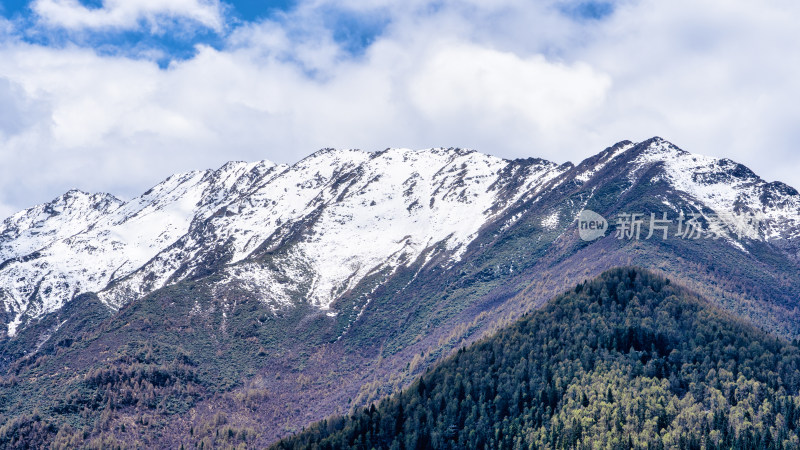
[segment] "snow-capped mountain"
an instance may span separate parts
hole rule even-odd
[[[687,153],[659,137],[638,143],[623,141],[579,163],[561,165],[538,159],[506,160],[463,149],[388,150],[376,152],[324,149],[293,165],[229,163],[219,169],[175,175],[127,203],[109,195],[71,191],[51,202],[13,215],[0,225],[0,328],[0,399],[7,416],[22,415],[35,405],[65,423],[85,418],[93,428],[104,416],[115,415],[110,429],[125,443],[146,440],[154,447],[180,447],[179,439],[218,421],[217,412],[226,413],[231,425],[259,431],[251,446],[262,447],[325,417],[371,403],[406,386],[436,362],[540,306],[558,294],[613,267],[644,267],[708,299],[732,316],[789,339],[800,338],[800,193],[779,182],[768,183],[737,162]],[[608,220],[607,233],[590,241],[582,240],[576,218],[587,210]],[[684,213],[708,231],[702,238],[681,236],[674,223]],[[647,238],[649,219],[670,215],[669,239]],[[616,220],[635,212],[642,218],[642,238],[633,239]],[[111,398],[113,380],[123,396]],[[613,285],[600,295],[617,296]],[[159,417],[155,428],[145,418]]]
[[[800,197],[796,190],[780,182],[767,183],[746,167],[734,161],[693,154],[679,149],[664,140],[652,144],[633,161],[630,177],[634,177],[641,168],[651,164],[663,164],[663,177],[674,190],[686,193],[691,199],[690,203],[700,209],[704,206],[720,214],[720,218],[727,223],[729,230],[745,234],[754,239],[763,239],[768,241],[793,240],[800,237]],[[764,225],[754,230],[741,230],[742,223],[733,222],[731,215],[752,213]]]
[[[514,162],[459,149],[435,149],[420,151],[392,149],[377,153],[326,149],[290,166],[268,163],[230,163],[217,170],[174,175],[137,198],[125,203],[111,196],[72,191],[50,203],[25,210],[5,220],[0,235],[2,261],[0,292],[6,310],[13,316],[7,331],[12,336],[24,318],[33,319],[56,310],[80,293],[93,291],[113,309],[169,283],[200,274],[212,264],[224,263],[227,279],[248,284],[264,293],[265,300],[284,304],[291,301],[289,291],[305,285],[303,294],[320,308],[327,308],[339,292],[347,290],[370,272],[414,261],[425,251],[439,246],[456,260],[481,227],[524,194],[533,193],[566,170],[548,162]],[[278,266],[263,267],[257,263],[240,263],[256,250],[272,248],[287,244],[289,249]],[[291,284],[279,280],[291,276]]]
[[[242,173],[258,169],[245,164],[228,164],[217,171],[195,172],[173,176],[127,204],[109,195],[99,194],[91,195],[74,190],[48,204],[35,207],[9,217],[0,229],[3,261],[0,273],[0,290],[7,313],[14,315],[8,326],[8,333],[13,335],[24,314],[34,319],[55,310],[82,292],[100,291],[113,281],[132,272],[169,246],[186,233],[192,221],[211,215],[219,202],[243,187]]]
[[[175,175],[127,203],[109,195],[71,191],[52,201],[15,214],[0,224],[0,299],[6,311],[7,335],[12,336],[28,323],[62,307],[82,292],[96,292],[104,303],[114,310],[155,290],[182,280],[217,274],[220,286],[237,285],[256,293],[274,309],[304,300],[335,317],[334,301],[367,278],[376,286],[400,267],[429,262],[447,267],[460,262],[481,232],[496,224],[501,231],[513,227],[520,217],[546,203],[542,200],[573,188],[585,192],[584,205],[606,185],[610,176],[624,174],[630,187],[641,181],[666,183],[667,189],[656,195],[664,206],[674,207],[676,196],[699,210],[721,213],[758,213],[762,220],[755,229],[741,230],[742,224],[728,219],[722,232],[729,244],[747,253],[747,241],[766,242],[797,260],[800,231],[800,195],[786,184],[765,182],[743,166],[731,161],[690,154],[657,137],[641,144],[622,142],[575,166],[536,159],[506,160],[463,149],[390,149],[380,152],[324,149],[293,165],[233,162],[212,170]],[[569,231],[577,212],[573,209],[553,210],[541,220],[542,227]]]

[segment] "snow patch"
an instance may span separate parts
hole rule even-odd
[[[541,222],[541,226],[546,229],[553,230],[557,228],[559,224],[560,216],[560,211],[555,211],[549,215],[544,218]]]

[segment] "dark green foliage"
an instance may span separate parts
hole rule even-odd
[[[112,311],[98,299],[94,293],[87,293],[78,296],[58,311],[50,314],[24,328],[15,338],[11,339],[4,335],[0,338],[0,370],[4,369],[13,362],[22,358],[34,348],[40,354],[52,354],[61,349],[70,348],[87,336],[87,331],[96,329],[101,323],[111,317]]]
[[[287,373],[304,364],[309,355],[291,350],[298,341],[311,346],[330,341],[334,322],[312,306],[302,304],[274,312],[257,298],[233,290],[221,291],[231,302],[219,299],[209,292],[209,283],[190,281],[166,288],[125,307],[113,316],[95,320],[95,314],[82,316],[65,307],[63,314],[68,318],[62,329],[81,319],[86,331],[64,335],[58,331],[34,354],[14,362],[0,379],[0,448],[33,442],[58,448],[134,446],[156,447],[185,444],[189,449],[202,442],[206,448],[233,447],[256,440],[261,431],[244,425],[215,419],[216,408],[243,408],[252,413],[267,397],[267,388],[247,387],[235,395],[230,392],[283,354],[292,355]],[[189,412],[202,401],[210,417]],[[82,305],[92,304],[96,296],[84,297]],[[285,338],[289,332],[297,333],[297,340]],[[58,323],[55,316],[47,319]]]
[[[45,446],[49,441],[50,435],[55,432],[55,428],[50,423],[43,419],[37,410],[33,414],[16,417],[6,422],[0,429],[0,447],[12,449],[41,448]]]
[[[662,278],[637,269],[616,269],[577,287],[495,335],[455,354],[427,373],[405,391],[346,417],[337,417],[322,421],[300,434],[276,444],[276,448],[576,448],[798,448],[800,428],[800,350],[741,321]]]

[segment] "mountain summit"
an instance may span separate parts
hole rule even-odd
[[[7,335],[13,336],[19,328],[56,310],[82,293],[96,292],[109,308],[118,308],[161,287],[218,271],[225,274],[225,283],[247,284],[263,293],[264,300],[278,308],[302,298],[328,311],[334,301],[372,273],[392,273],[397,267],[440,255],[444,265],[459,261],[470,244],[490,224],[505,220],[509,227],[515,220],[506,213],[527,204],[534,208],[543,198],[570,187],[603,191],[611,174],[625,173],[625,181],[665,182],[663,197],[676,192],[692,206],[717,212],[759,212],[765,219],[761,228],[750,233],[752,239],[775,243],[796,260],[800,233],[800,198],[794,189],[779,183],[766,183],[745,167],[732,161],[690,154],[661,139],[657,137],[639,144],[623,141],[576,166],[533,159],[509,161],[460,148],[419,150],[390,149],[380,152],[324,149],[293,165],[231,162],[216,170],[198,171],[172,176],[135,199],[124,202],[112,196],[71,191],[46,204],[22,211],[6,219],[0,227],[0,297],[5,311]],[[547,224],[565,229],[575,216],[554,211]],[[269,267],[256,262],[254,256],[277,253]],[[731,231],[737,231],[735,223],[728,224]]]
[[[94,292],[113,310],[154,290],[187,278],[196,278],[217,270],[225,273],[226,283],[245,283],[264,293],[264,300],[279,307],[302,297],[326,311],[341,292],[351,288],[368,275],[416,261],[424,252],[427,258],[443,252],[456,262],[483,225],[500,215],[524,195],[533,195],[568,168],[543,161],[509,161],[460,149],[435,149],[420,151],[389,149],[378,153],[324,149],[289,167],[270,163],[229,163],[219,169],[175,175],[127,203],[109,196],[71,191],[49,203],[12,215],[0,227],[0,295],[10,320],[7,333],[13,336],[17,328],[56,310],[81,293]],[[285,255],[270,268],[256,263],[253,256],[279,250]],[[287,285],[278,279],[289,277],[294,280]]]
[[[109,195],[71,191],[49,203],[14,214],[0,225],[0,326],[0,367],[11,377],[0,379],[0,404],[5,412],[32,418],[34,405],[51,412],[52,426],[81,423],[126,441],[176,448],[184,442],[173,433],[205,439],[199,430],[228,419],[235,430],[257,430],[261,446],[332,414],[342,414],[404,388],[435,362],[540,306],[558,294],[615,266],[637,266],[664,275],[732,314],[780,337],[800,337],[800,193],[783,183],[767,182],[739,163],[689,153],[658,137],[639,143],[623,141],[575,165],[532,159],[506,160],[463,149],[361,151],[324,149],[292,165],[232,162],[218,169],[174,175],[128,203]],[[581,239],[579,216],[607,224],[592,240]]]

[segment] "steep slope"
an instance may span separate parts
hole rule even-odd
[[[263,293],[265,300],[276,307],[290,305],[302,299],[327,310],[332,302],[368,275],[413,263],[423,254],[439,246],[456,262],[484,223],[491,220],[524,193],[535,190],[563,171],[544,161],[526,165],[483,155],[473,151],[436,149],[420,152],[390,149],[379,153],[324,150],[278,173],[240,198],[232,199],[207,221],[198,221],[184,238],[135,273],[100,294],[111,303],[122,304],[151,290],[144,280],[153,279],[155,288],[167,282],[199,277],[220,269],[225,275],[225,283],[244,284]],[[268,264],[254,260],[268,253],[272,255]]]
[[[258,250],[261,254],[278,247],[287,255],[271,269],[249,264],[227,271],[227,282],[245,283],[264,292],[265,301],[286,306],[301,296],[324,308],[368,274],[416,260],[425,251],[442,244],[456,261],[482,225],[523,194],[537,189],[564,170],[544,161],[532,163],[506,161],[471,151],[436,149],[427,151],[391,150],[377,153],[323,150],[290,167],[265,163],[230,163],[216,171],[195,172],[173,176],[138,198],[123,204],[116,200],[104,200],[111,206],[91,204],[102,201],[94,197],[68,206],[68,214],[43,217],[41,212],[62,209],[63,198],[18,214],[4,221],[0,292],[9,321],[8,335],[13,336],[20,326],[56,310],[80,293],[96,292],[113,310],[154,290],[181,280],[206,275],[228,264],[236,264]],[[288,287],[280,280],[292,279]]]
[[[52,312],[7,301],[10,323],[24,310],[15,334],[0,342],[8,375],[0,389],[0,410],[9,415],[32,414],[36,405],[56,429],[68,424],[96,439],[111,437],[122,442],[146,441],[152,446],[180,446],[182,436],[195,434],[197,443],[221,420],[264,445],[331,414],[342,414],[404,388],[434,362],[542,305],[553,296],[614,266],[634,264],[665,274],[723,308],[767,330],[789,338],[800,334],[800,273],[797,255],[798,193],[783,184],[765,182],[738,164],[689,154],[658,138],[641,143],[622,142],[577,165],[557,165],[536,159],[507,161],[460,149],[374,152],[323,150],[292,166],[233,164],[177,183],[194,197],[185,204],[184,231],[147,248],[154,255],[138,265],[130,263],[94,295],[79,295]],[[700,214],[700,223],[710,229],[714,214],[723,220],[714,231],[720,238],[680,239],[674,222],[666,239],[643,239],[617,239],[615,218],[621,213],[669,213],[673,220],[680,212]],[[581,241],[575,219],[585,208],[604,215],[612,226],[603,238]],[[168,190],[145,194],[142,201],[170,205]],[[47,280],[58,276],[54,266],[29,273]],[[738,220],[757,213],[764,217],[759,224]],[[93,319],[81,322],[75,312],[84,307]],[[28,267],[22,258],[13,260],[6,268]],[[143,219],[127,213],[124,223]],[[156,208],[145,216],[167,214]],[[140,393],[117,397],[127,389]]]
[[[666,279],[638,269],[615,269],[580,285],[492,336],[458,352],[426,373],[407,390],[346,417],[333,417],[273,446],[280,449],[411,448],[754,448],[771,449],[796,448],[800,443],[800,348],[770,336],[724,312]]]
[[[537,160],[507,161],[459,149],[436,149],[418,152],[392,149],[377,153],[323,150],[292,166],[276,166],[270,163],[230,163],[218,170],[175,175],[127,204],[107,194],[89,195],[75,191],[6,219],[0,230],[0,290],[9,336],[82,293],[95,292],[113,310],[160,287],[222,270],[228,283],[241,283],[263,292],[265,300],[277,307],[308,298],[324,309],[369,275],[411,265],[423,254],[429,262],[432,250],[449,252],[451,262],[458,262],[481,229],[502,222],[505,228],[541,209],[551,209],[538,225],[564,231],[582,207],[601,210],[610,220],[617,212],[607,207],[638,206],[632,194],[644,192],[665,212],[693,211],[711,213],[720,219],[715,230],[730,245],[748,253],[747,241],[762,242],[797,263],[800,252],[800,197],[795,190],[780,183],[766,183],[740,164],[685,152],[657,138],[638,144],[623,142],[574,167]],[[255,262],[255,256],[272,253],[269,264]],[[618,199],[615,205],[604,204],[610,195]]]
[[[0,260],[5,261],[31,254],[35,251],[85,230],[90,225],[105,215],[113,212],[124,203],[120,200],[108,194],[96,194],[92,195],[76,190],[72,190],[48,203],[22,211],[8,218],[3,222],[0,234]]]
[[[780,183],[766,183],[741,164],[688,153],[661,139],[655,138],[622,151],[586,182],[576,187],[569,195],[573,198],[585,198],[585,208],[602,213],[613,225],[621,214],[642,213],[643,221],[641,239],[618,239],[614,224],[607,237],[587,245],[570,232],[558,245],[559,270],[569,271],[578,257],[623,262],[661,270],[709,298],[768,329],[787,336],[797,336],[800,317],[796,308],[800,292],[798,273],[798,236],[800,212],[800,195],[793,189]],[[652,239],[646,239],[652,212],[658,219],[665,213],[671,218],[667,239],[662,239],[659,229]],[[703,232],[693,238],[680,237],[678,219],[683,212],[687,218],[694,216]],[[617,152],[608,149],[600,158]],[[585,171],[582,163],[575,171]]]
[[[212,214],[216,209],[216,203],[225,201],[240,189],[246,189],[252,173],[261,170],[265,163],[251,164],[237,163],[227,165],[217,171],[195,172],[173,176],[134,200],[124,203],[112,197],[71,192],[48,204],[35,207],[6,219],[1,232],[4,252],[0,272],[0,293],[9,322],[8,335],[13,336],[21,324],[55,311],[81,293],[101,291],[110,282],[126,275],[138,268],[186,233],[192,221]]]

